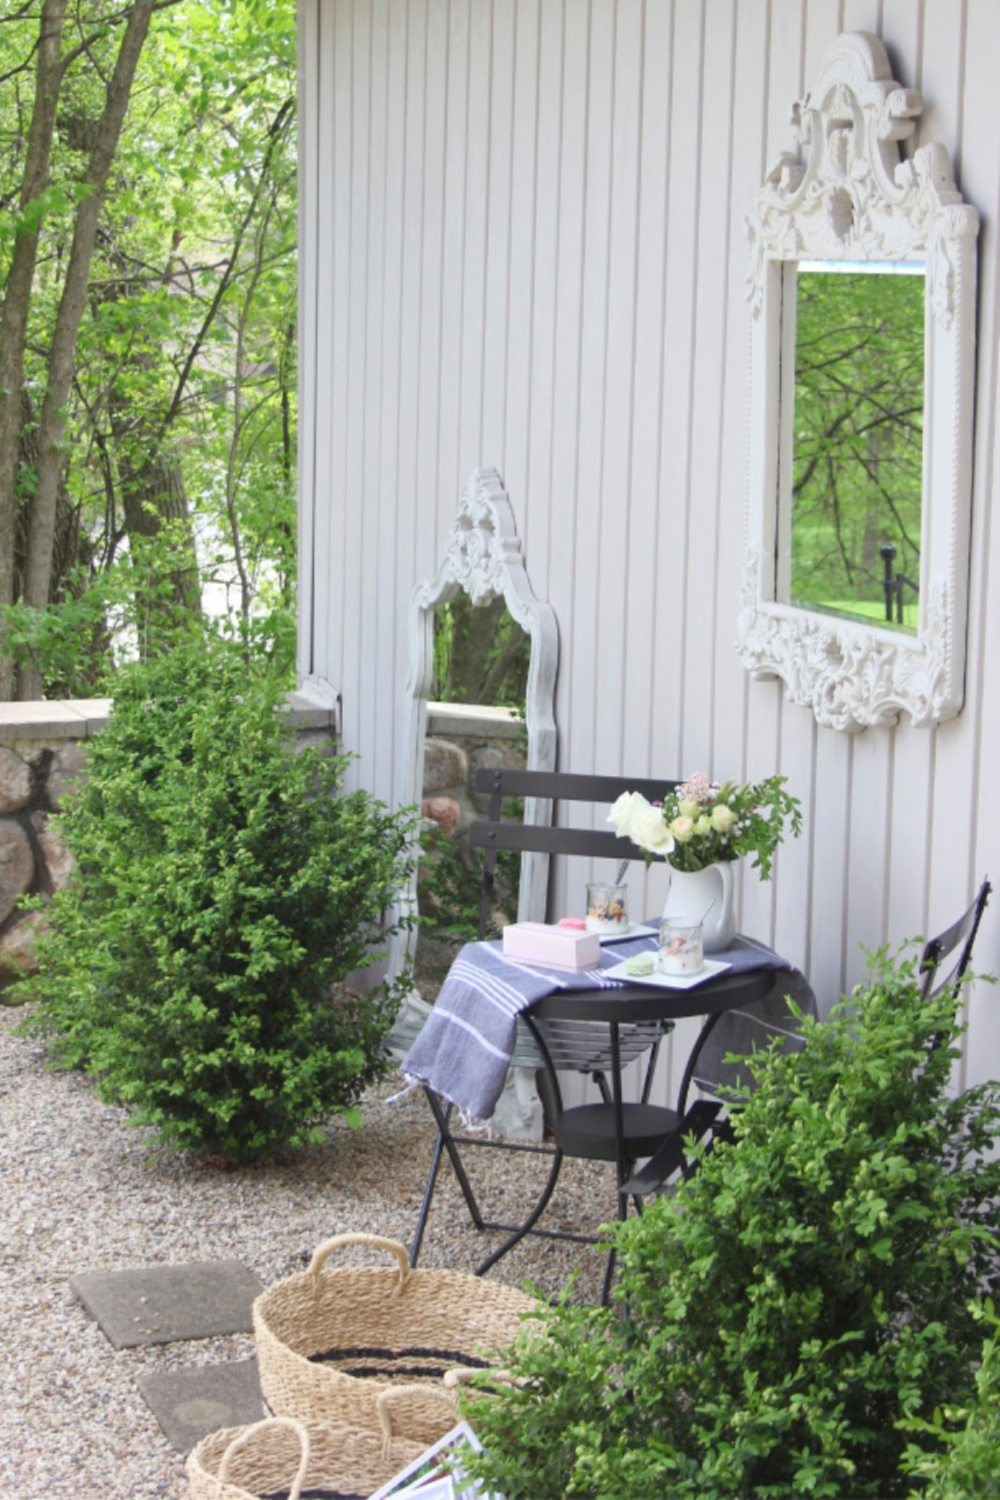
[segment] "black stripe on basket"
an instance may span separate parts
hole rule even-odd
[[[378,1372],[388,1374],[395,1372],[403,1373],[414,1361],[433,1361],[445,1367],[460,1364],[484,1369],[489,1367],[487,1361],[463,1351],[445,1350],[417,1347],[409,1347],[397,1350],[372,1347],[358,1347],[354,1348],[336,1347],[309,1356],[311,1362],[345,1364],[361,1362],[369,1369],[374,1361],[382,1362],[391,1368]]]
[[[301,1500],[366,1500],[366,1496],[359,1493],[325,1489],[305,1489],[300,1492]],[[260,1500],[288,1500],[289,1490],[283,1488],[280,1490],[260,1494]]]

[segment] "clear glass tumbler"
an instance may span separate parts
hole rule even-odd
[[[601,883],[589,883],[586,888],[587,901],[586,918],[586,931],[602,935],[614,934],[622,935],[629,930],[627,884]]]

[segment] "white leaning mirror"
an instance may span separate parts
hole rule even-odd
[[[751,337],[748,534],[739,623],[739,650],[754,678],[781,678],[792,701],[811,707],[819,724],[846,731],[895,722],[901,712],[925,727],[958,715],[963,704],[968,583],[978,215],[955,188],[948,150],[933,143],[902,159],[897,143],[911,134],[922,109],[921,95],[894,82],[885,50],[877,36],[859,32],[840,35],[827,54],[814,90],[793,107],[792,121],[802,158],[784,153],[768,175],[748,222]]]
[[[558,656],[558,631],[552,606],[536,597],[529,581],[511,502],[495,469],[474,470],[462,494],[444,557],[434,579],[417,585],[412,598],[410,624],[410,670],[406,690],[406,803],[421,802],[428,703],[434,674],[434,613],[463,590],[475,606],[484,606],[502,596],[510,614],[530,638],[531,645],[525,698],[526,768],[554,771],[557,746],[554,701]],[[548,855],[528,853],[522,855],[517,919],[544,921],[547,895]],[[390,971],[397,974],[416,948],[416,928],[396,935]],[[524,822],[549,823],[552,813],[551,802],[525,798]],[[417,878],[415,874],[400,909],[414,916],[417,911]]]

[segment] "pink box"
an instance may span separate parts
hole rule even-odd
[[[509,925],[503,929],[503,952],[505,957],[517,962],[538,964],[546,967],[576,972],[599,967],[601,952],[599,935],[542,923],[524,922]]]

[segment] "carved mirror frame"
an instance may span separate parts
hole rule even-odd
[[[531,639],[525,706],[528,769],[553,771],[556,764],[557,739],[554,704],[559,645],[555,615],[550,605],[535,596],[527,574],[513,509],[498,472],[490,467],[472,472],[462,493],[443,560],[434,579],[417,585],[412,596],[410,616],[410,670],[406,690],[406,802],[419,803],[422,799],[427,710],[434,669],[434,620],[436,610],[464,590],[474,606],[486,606],[502,595],[510,614]],[[529,852],[522,855],[517,920],[545,921],[549,855]],[[398,936],[394,951],[392,969],[396,974],[415,950],[417,934],[415,928]],[[553,811],[550,800],[525,799],[524,822],[548,824]],[[415,873],[403,898],[402,911],[415,914],[417,910],[417,877]]]
[[[751,317],[750,428],[748,459],[748,529],[738,634],[742,660],[754,678],[781,678],[792,701],[811,707],[819,724],[846,731],[896,722],[901,711],[922,727],[957,716],[963,705],[967,619],[974,381],[977,211],[961,200],[946,147],[932,143],[901,159],[898,142],[911,134],[923,108],[920,94],[894,82],[884,46],[872,33],[841,34],[827,53],[815,88],[793,107],[792,125],[803,159],[785,152],[769,173],[745,227],[750,246],[747,291]],[[919,621],[915,637],[778,602],[778,579],[791,528],[779,513],[779,471],[783,443],[780,405],[782,351],[794,351],[794,329],[782,328],[782,279],[786,264],[806,259],[923,263],[925,270],[925,387]],[[790,434],[783,449],[790,458]]]

